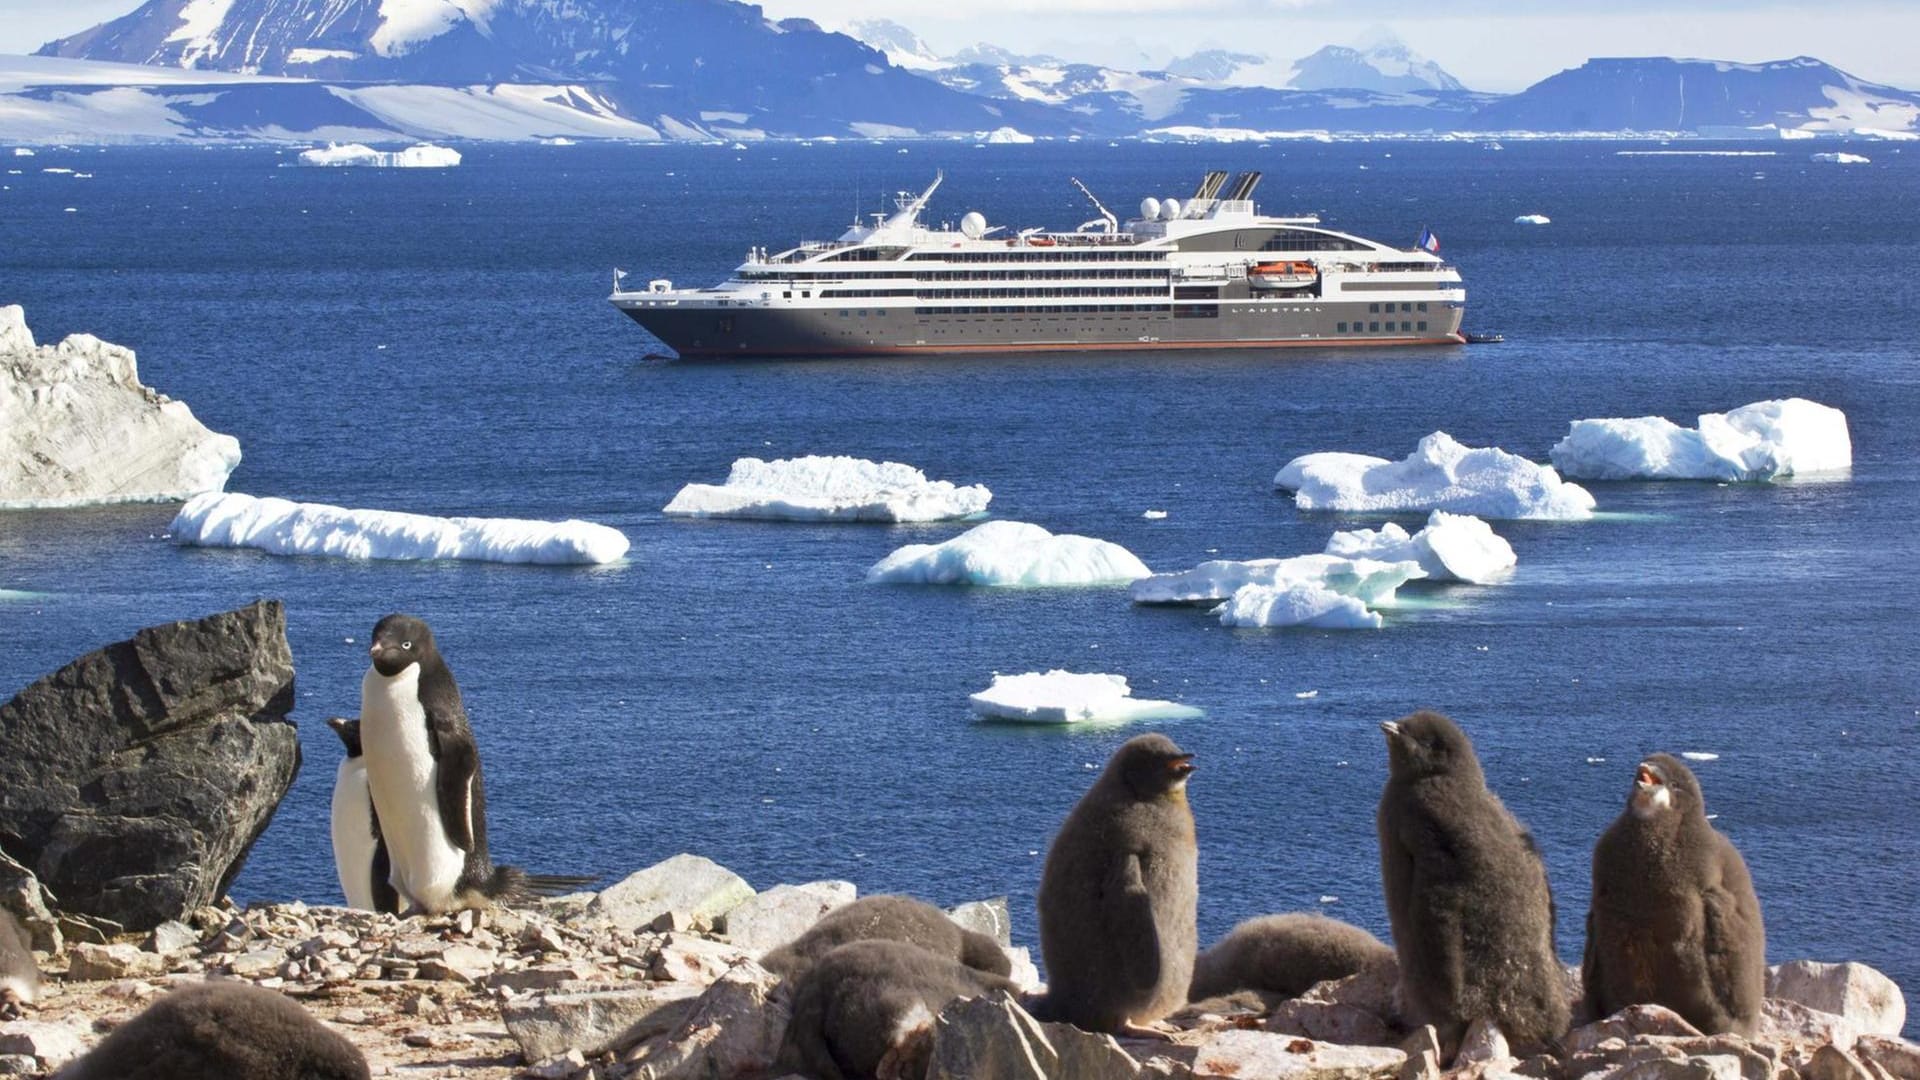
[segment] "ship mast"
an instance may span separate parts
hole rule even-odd
[[[1102,204],[1094,194],[1076,177],[1070,177],[1070,181],[1091,201],[1101,217],[1081,224],[1078,229],[1082,231],[1093,225],[1102,223],[1104,232],[1110,236],[1118,232],[1118,221],[1116,216]]]

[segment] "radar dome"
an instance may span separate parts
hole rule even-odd
[[[960,224],[960,230],[967,237],[971,239],[979,239],[985,234],[986,226],[986,220],[980,212],[970,211],[962,217]]]
[[[1140,205],[1140,219],[1149,221],[1157,219],[1161,208],[1160,200],[1150,196],[1143,199]]]
[[[1162,218],[1169,221],[1177,219],[1181,212],[1181,205],[1177,199],[1169,198],[1162,202]]]

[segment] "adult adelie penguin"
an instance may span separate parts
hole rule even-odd
[[[1062,824],[1047,855],[1037,899],[1040,939],[1049,981],[1047,995],[1035,1003],[1034,1015],[1109,1034],[1142,1028],[1185,1004],[1197,950],[1197,840],[1185,792],[1193,759],[1163,734],[1146,734],[1125,742]]]
[[[346,756],[338,767],[331,805],[331,838],[338,876],[349,907],[386,913],[398,912],[398,896],[390,881],[391,864],[368,786],[359,721],[332,716],[327,722],[343,741]]]
[[[375,625],[370,648],[371,665],[363,679],[360,728],[370,794],[392,862],[391,880],[403,905],[415,913],[439,913],[562,890],[591,879],[566,877],[530,877],[516,867],[493,865],[488,852],[485,791],[478,752],[455,680],[424,621],[405,614],[391,614]]]
[[[901,941],[860,940],[829,950],[793,981],[789,992],[792,1012],[777,1060],[777,1066],[823,1080],[925,1075],[927,1063],[915,1055],[930,1048],[926,1041],[914,1039],[952,999],[1014,989],[1012,981]]]
[[[1475,1018],[1494,1022],[1518,1048],[1538,1047],[1558,1038],[1568,1028],[1569,1007],[1554,944],[1554,906],[1544,864],[1532,837],[1487,787],[1470,741],[1450,719],[1425,711],[1382,725],[1389,746],[1390,772],[1377,812],[1384,893],[1400,967],[1402,997],[1410,1024],[1434,1023],[1444,1047],[1452,1048]]]
[[[1393,959],[1393,951],[1366,930],[1328,917],[1306,913],[1285,913],[1246,920],[1198,957],[1188,997],[1192,1002],[1246,990],[1288,998],[1299,996],[1319,982],[1346,977]]]
[[[1765,937],[1760,906],[1745,862],[1729,840],[1708,822],[1699,782],[1682,760],[1658,753],[1640,763],[1626,809],[1599,839],[1593,854],[1593,887],[1583,968],[1586,997],[1596,1018],[1635,1004],[1656,1004],[1670,1008],[1705,1033],[1753,1034],[1764,995]]]
[[[33,1003],[40,989],[40,975],[28,935],[10,911],[0,908],[0,1020],[10,1019],[19,1012],[21,1006]]]
[[[325,1026],[297,1003],[278,992],[235,981],[216,981],[186,987],[168,994],[112,1032],[99,1045],[59,1074],[60,1080],[368,1080],[371,1071],[360,1052],[343,1037]]]

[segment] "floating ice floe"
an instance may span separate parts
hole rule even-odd
[[[12,151],[13,156],[18,157],[30,157],[35,156],[35,151],[26,147],[15,147]]]
[[[1562,480],[1552,467],[1539,465],[1498,448],[1467,448],[1442,431],[1423,438],[1409,457],[1397,463],[1366,455],[1336,452],[1308,454],[1290,461],[1275,477],[1275,487],[1291,490],[1300,509],[1354,512],[1396,512],[1441,510],[1499,520],[1525,519],[1582,520],[1592,517],[1594,498],[1582,487]]]
[[[626,553],[630,543],[623,533],[606,526],[579,520],[555,522],[498,518],[447,518],[388,511],[356,509],[215,491],[192,499],[181,509],[169,527],[173,543],[185,546],[252,548],[278,555],[313,555],[365,559],[421,560],[446,559],[539,564],[598,564],[615,561]]]
[[[221,489],[242,458],[237,439],[208,430],[185,404],[140,383],[134,351],[84,333],[70,334],[57,345],[37,345],[19,305],[0,305],[0,508],[53,508],[127,502],[174,500]]]
[[[1718,760],[1721,755],[1711,752],[1687,751],[1681,753],[1681,757],[1689,761],[1702,762],[1708,762]]]
[[[989,521],[941,544],[914,544],[901,547],[870,568],[865,579],[871,583],[1002,586],[1056,586],[1121,584],[1147,577],[1152,571],[1127,549],[1107,541],[1070,534],[1056,535],[1037,525],[1011,521]]]
[[[1844,412],[1803,398],[1756,402],[1725,413],[1701,414],[1696,428],[1683,428],[1661,417],[1586,419],[1572,422],[1567,435],[1550,450],[1551,460],[1569,477],[1600,480],[1645,479],[1685,479],[1741,482],[1847,471],[1852,463],[1850,433]]]
[[[1081,722],[1116,722],[1149,719],[1159,720],[1196,718],[1204,715],[1202,710],[1169,701],[1133,698],[1126,678],[1115,674],[1077,673],[1056,669],[1045,672],[993,676],[991,687],[968,697],[973,711],[980,716],[1027,723],[1058,724]]]
[[[1370,605],[1392,603],[1401,584],[1426,576],[1419,563],[1412,560],[1389,562],[1366,558],[1350,558],[1327,554],[1309,554],[1290,557],[1240,561],[1214,559],[1182,572],[1158,574],[1133,582],[1128,592],[1133,602],[1143,604],[1212,604],[1229,598],[1240,590],[1252,586],[1275,588],[1308,585],[1356,598]]]
[[[423,143],[397,151],[382,151],[357,143],[339,144],[330,142],[327,147],[304,150],[298,156],[298,163],[305,166],[359,166],[429,168],[458,166],[462,159],[460,153],[452,148]]]
[[[1168,516],[1168,512],[1164,510],[1150,509],[1143,512],[1142,517],[1147,520],[1165,520]]]
[[[1827,163],[1847,165],[1872,163],[1868,157],[1844,152],[1827,152],[1811,154],[1811,161],[1818,163]]]
[[[768,520],[900,522],[924,522],[971,517],[984,512],[992,496],[981,484],[959,487],[947,481],[929,481],[920,470],[897,462],[876,462],[844,456],[809,456],[771,461],[748,457],[734,461],[725,485],[688,484],[663,510],[667,515]]]
[[[1326,629],[1378,629],[1384,625],[1384,618],[1356,597],[1339,593],[1310,583],[1290,583],[1277,587],[1251,585],[1237,590],[1228,601],[1216,610],[1222,625],[1232,627],[1252,627],[1271,628],[1299,626]]]
[[[1514,224],[1539,225],[1546,225],[1551,223],[1551,219],[1546,215],[1534,213],[1517,216],[1514,220]]]
[[[1326,554],[1353,559],[1375,559],[1390,562],[1416,560],[1429,580],[1484,584],[1504,578],[1518,562],[1510,544],[1480,518],[1437,510],[1431,512],[1426,526],[1410,536],[1402,526],[1389,522],[1377,530],[1335,531],[1326,548]]]

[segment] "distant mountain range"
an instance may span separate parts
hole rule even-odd
[[[984,42],[945,57],[898,23],[872,19],[832,33],[805,19],[768,20],[757,6],[726,0],[149,0],[130,14],[44,46],[34,58],[0,57],[0,139],[22,141],[614,137],[676,139],[987,137],[1001,128],[1041,137],[1258,137],[1300,130],[1363,134],[1535,131],[1549,133],[1634,131],[1734,133],[1747,129],[1917,131],[1920,94],[1860,80],[1810,57],[1754,65],[1664,58],[1596,59],[1509,96],[1476,92],[1387,33],[1286,61],[1251,52],[1211,50],[1173,60],[1158,70],[1131,70],[1016,53]]]

